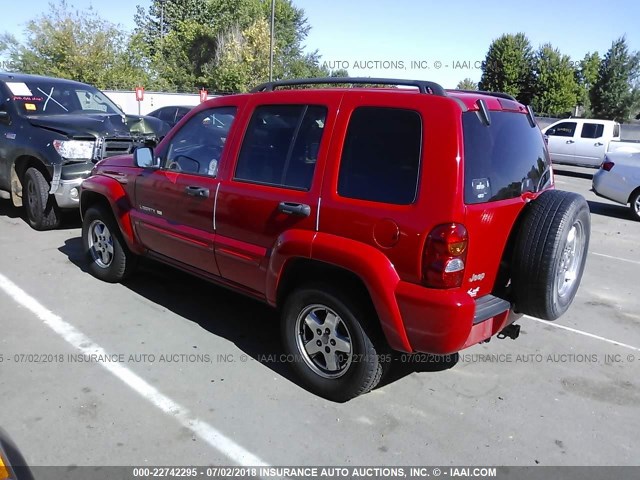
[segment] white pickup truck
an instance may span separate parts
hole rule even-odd
[[[606,153],[616,151],[634,152],[640,150],[640,142],[620,141],[620,123],[608,120],[584,119],[564,119],[556,122],[543,129],[542,133],[548,138],[548,148],[552,162],[564,164],[592,167],[599,167],[603,161]]]

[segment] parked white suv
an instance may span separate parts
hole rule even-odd
[[[603,161],[606,153],[620,150],[629,152],[634,151],[640,151],[640,142],[620,141],[620,123],[608,120],[584,119],[564,119],[556,122],[541,130],[548,138],[548,148],[552,162],[566,164],[591,167],[599,167]]]

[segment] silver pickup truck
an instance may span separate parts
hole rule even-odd
[[[556,122],[542,129],[543,134],[548,137],[548,148],[552,162],[556,163],[590,167],[599,167],[603,161],[606,153],[616,151],[633,152],[640,151],[640,142],[620,140],[620,123],[608,120],[586,119],[565,119]]]

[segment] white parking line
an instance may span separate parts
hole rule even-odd
[[[191,431],[215,449],[232,461],[242,466],[270,466],[261,459],[248,451],[207,423],[191,415],[189,410],[163,394],[132,371],[120,364],[104,362],[99,364],[163,412],[173,417],[184,427]],[[85,354],[107,355],[105,350],[80,331],[57,315],[50,311],[5,276],[0,273],[0,288],[16,302],[33,313],[46,325],[73,347]]]
[[[640,348],[614,340],[603,337],[587,332],[576,329],[562,325],[553,322],[547,321],[524,315],[528,319],[533,320],[539,323],[568,331],[582,335],[591,338],[606,342],[615,345],[623,347],[631,350],[640,352]]]
[[[640,265],[640,261],[636,261],[623,258],[595,252],[590,252],[594,255],[602,257],[616,260],[634,264]]]

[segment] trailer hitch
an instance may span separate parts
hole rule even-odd
[[[514,340],[519,337],[521,325],[510,324],[498,333],[497,337],[500,339],[510,338]]]

